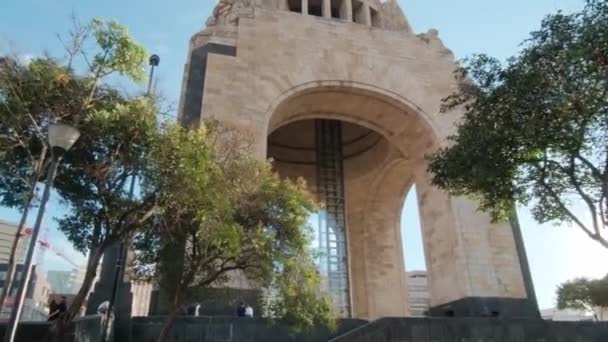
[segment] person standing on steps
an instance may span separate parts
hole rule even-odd
[[[49,322],[54,321],[58,319],[67,311],[66,302],[66,297],[64,296],[58,297],[60,296],[55,295],[52,300],[49,306],[49,315],[48,320]]]
[[[250,305],[246,305],[245,312],[245,317],[252,318],[253,318],[253,309]]]
[[[245,317],[245,313],[246,309],[245,304],[242,302],[240,302],[237,308],[237,316],[240,317]]]

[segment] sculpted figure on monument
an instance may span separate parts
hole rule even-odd
[[[238,23],[238,19],[241,13],[245,10],[252,9],[252,0],[220,0],[214,9],[212,15],[208,19],[206,23],[207,27],[219,25],[227,25],[236,26]]]

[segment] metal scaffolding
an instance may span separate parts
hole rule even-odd
[[[317,179],[319,200],[324,204],[324,209],[319,214],[317,232],[319,255],[319,268],[324,278],[324,283],[331,295],[339,315],[345,317],[351,317],[346,230],[344,183],[341,122],[333,120],[316,120]]]

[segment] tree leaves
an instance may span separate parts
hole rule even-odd
[[[84,126],[95,113],[110,110],[121,111],[115,106],[118,101],[125,105],[130,101],[120,96],[118,90],[102,84],[105,77],[115,73],[126,76],[132,80],[141,80],[144,76],[143,70],[146,64],[146,52],[129,35],[125,27],[115,22],[107,22],[97,19],[84,26],[76,23],[76,31],[85,33],[74,37],[77,41],[66,44],[73,47],[68,51],[71,59],[67,62],[49,57],[35,59],[27,65],[20,65],[9,61],[0,64],[0,152],[3,156],[0,178],[0,199],[4,205],[15,207],[24,205],[21,199],[39,180],[43,180],[49,151],[46,140],[46,128],[50,122],[57,121],[73,125],[82,130],[87,130]],[[83,75],[77,74],[71,66],[75,56],[80,56],[90,67],[89,73]],[[91,30],[95,33],[97,52],[83,49],[88,46],[86,33]],[[132,108],[131,113],[144,110],[141,108]],[[134,106],[139,102],[135,101],[127,105]],[[89,64],[92,59],[98,60],[93,64]]]
[[[307,258],[291,258],[282,264],[282,268],[273,282],[264,299],[264,310],[267,316],[289,326],[293,332],[300,332],[318,325],[326,325],[331,330],[335,329],[337,324],[331,300],[328,294],[320,295],[318,291],[321,280],[315,265]]]
[[[271,287],[281,295],[274,298],[272,308],[268,311],[274,318],[283,320],[298,329],[319,323],[330,324],[333,312],[327,298],[319,294],[319,280],[309,252],[306,221],[316,206],[302,182],[294,183],[279,178],[266,163],[253,159],[247,140],[232,130],[213,121],[198,129],[189,129],[176,125],[167,125],[153,145],[151,157],[145,173],[145,188],[156,189],[158,210],[154,220],[154,228],[137,235],[136,272],[148,278],[153,277],[175,294],[177,298],[173,309],[177,310],[177,304],[200,297],[209,286],[221,286],[238,272],[246,277],[256,287]]]
[[[75,21],[70,42],[62,42],[68,55],[67,62],[47,57],[36,59],[26,66],[3,62],[0,66],[0,153],[2,157],[0,168],[0,202],[5,205],[27,208],[32,204],[31,195],[39,182],[43,182],[50,154],[47,138],[47,126],[54,121],[72,125],[80,130],[80,139],[64,157],[54,185],[61,198],[71,209],[69,214],[59,220],[59,229],[63,231],[78,250],[91,252],[85,279],[73,303],[59,324],[68,323],[78,312],[91,287],[99,260],[104,251],[113,243],[131,236],[133,232],[144,228],[154,209],[155,198],[153,192],[143,192],[141,197],[130,195],[128,181],[139,174],[144,167],[151,150],[150,145],[157,132],[156,122],[157,108],[152,98],[127,97],[118,89],[104,83],[105,79],[112,74],[125,76],[132,81],[142,81],[147,52],[130,37],[125,27],[113,21],[106,22],[97,19],[84,26]],[[89,67],[85,75],[75,72],[76,58]],[[86,41],[91,31],[95,40],[93,47]]]
[[[557,303],[559,309],[565,309],[570,308],[593,313],[595,320],[604,320],[603,314],[608,311],[608,276],[602,279],[592,280],[584,278],[580,278],[569,281],[559,286],[557,292]]]
[[[115,72],[139,82],[145,80],[145,71],[144,67],[147,60],[148,55],[145,49],[134,41],[124,26],[115,21],[111,21],[105,22],[99,19],[94,19],[91,25],[97,44],[101,51],[97,53],[93,56],[93,61],[90,66],[91,72],[104,76]]]
[[[490,212],[495,220],[506,219],[514,201],[532,205],[535,218],[540,222],[570,222],[607,248],[608,204],[608,68],[603,62],[604,51],[608,51],[608,4],[602,1],[588,0],[586,8],[582,12],[568,15],[562,13],[546,16],[539,31],[533,32],[523,46],[522,52],[503,65],[491,57],[479,55],[465,61],[465,66],[456,74],[461,84],[458,92],[445,99],[442,110],[447,112],[458,107],[464,107],[465,113],[455,135],[449,137],[450,145],[431,156],[429,169],[434,175],[433,183],[457,195],[466,195],[479,199],[481,209]],[[585,221],[580,213],[578,202],[582,204],[591,219]]]

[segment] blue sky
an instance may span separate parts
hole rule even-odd
[[[175,0],[171,1],[149,0],[4,0],[0,12],[0,54],[10,51],[24,57],[40,55],[47,51],[54,55],[62,54],[55,35],[66,33],[70,27],[69,17],[72,12],[83,21],[96,17],[115,19],[129,27],[131,34],[152,53],[160,54],[161,64],[157,72],[159,89],[174,105],[178,102],[189,37],[202,28],[216,0]],[[543,15],[562,9],[568,11],[581,8],[583,2],[579,0],[404,0],[400,3],[416,32],[425,32],[431,28],[436,28],[444,42],[460,58],[476,53],[482,52],[504,59],[516,53],[520,42],[526,38],[529,32],[537,28]],[[533,277],[541,308],[553,306],[555,288],[559,283],[577,276],[598,277],[608,273],[608,252],[587,239],[582,233],[571,227],[542,226],[534,222],[526,208],[520,208],[520,217]],[[420,269],[424,266],[415,196],[408,196],[403,215],[404,244],[408,269]],[[56,200],[50,202],[45,224],[48,229],[48,238],[56,248],[78,264],[84,258],[70,248],[69,244],[56,229],[52,216],[61,215],[64,210]],[[46,268],[70,268],[69,264],[50,251],[44,255]],[[0,218],[17,222],[19,216],[15,211],[0,207]]]

